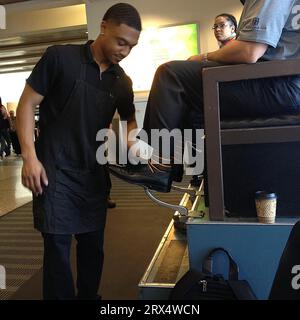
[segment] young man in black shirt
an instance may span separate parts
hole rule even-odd
[[[128,120],[128,129],[136,128],[135,113],[131,80],[124,72],[118,63],[129,54],[132,48],[137,44],[141,29],[141,21],[138,11],[129,4],[119,3],[108,9],[103,18],[100,34],[95,41],[89,41],[84,45],[75,45],[53,46],[48,48],[28,79],[17,109],[17,124],[23,159],[22,183],[33,192],[33,203],[34,225],[42,234],[44,239],[44,257],[43,294],[45,299],[72,299],[76,297],[69,260],[72,235],[77,239],[77,299],[96,299],[102,271],[103,259],[103,239],[108,196],[110,188],[109,174],[106,167],[96,162],[96,151],[99,145],[96,140],[96,134],[101,129],[109,127],[116,108],[122,120]],[[33,141],[34,121],[34,107],[40,106],[39,136],[34,147]]]

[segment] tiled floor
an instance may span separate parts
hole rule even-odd
[[[31,201],[33,196],[29,190],[22,186],[21,181],[21,177],[22,159],[14,156],[10,156],[2,161],[0,161],[0,216],[2,216],[18,207],[19,207]]]

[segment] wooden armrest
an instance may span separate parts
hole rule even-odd
[[[264,62],[260,62],[253,64],[248,64],[230,65],[208,68],[204,68],[202,72],[203,76],[203,82],[209,81],[220,82],[226,82],[240,80],[254,79],[272,77],[283,76],[287,76],[300,74],[300,59],[293,59],[289,60],[280,60]]]

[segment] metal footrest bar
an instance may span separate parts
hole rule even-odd
[[[187,188],[181,187],[174,185],[171,186],[172,189],[180,192],[189,194],[190,197],[192,202],[196,199],[196,197],[200,194],[199,191],[193,188]]]
[[[148,197],[153,201],[159,205],[172,209],[179,212],[181,216],[188,216],[189,211],[188,210],[186,207],[179,205],[170,204],[159,199],[154,196],[155,191],[152,190],[145,187],[144,188],[145,192]]]

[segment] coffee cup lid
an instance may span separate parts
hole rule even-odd
[[[276,193],[272,192],[264,191],[258,191],[256,192],[255,193],[255,198],[258,199],[272,199],[277,198]]]

